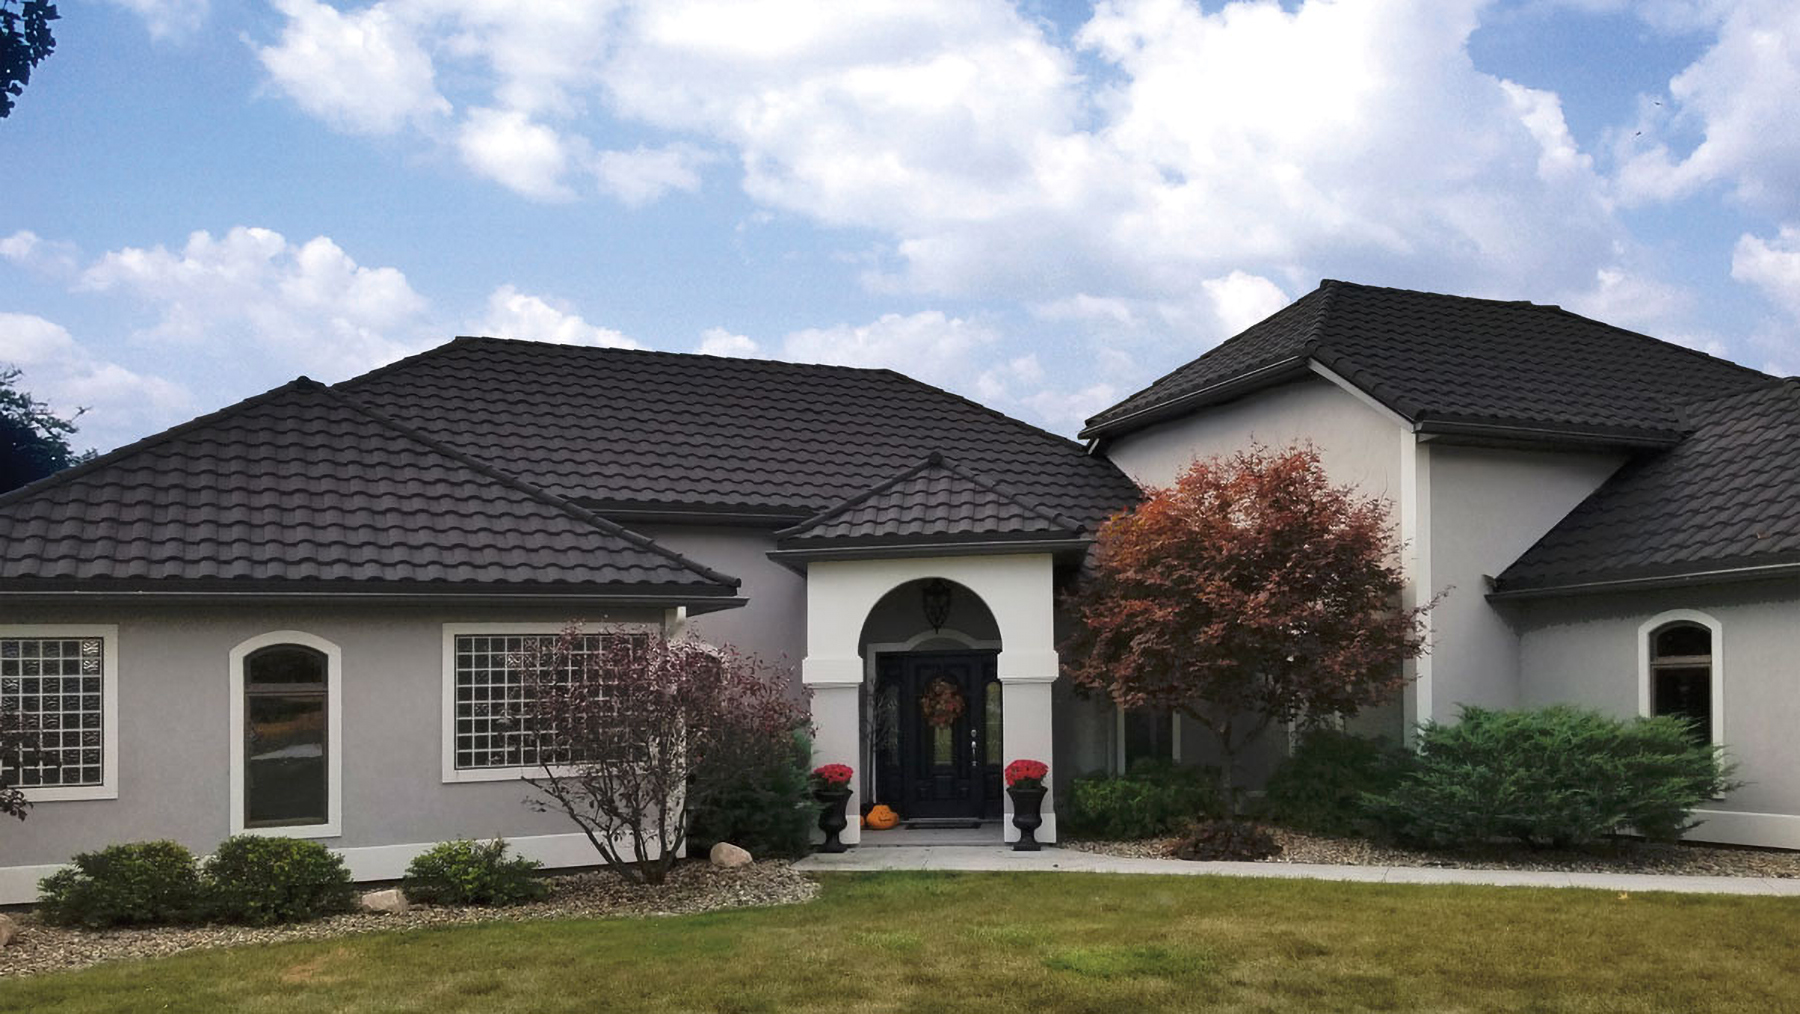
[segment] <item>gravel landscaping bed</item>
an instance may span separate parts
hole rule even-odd
[[[12,944],[0,949],[0,978],[83,967],[107,961],[152,957],[194,949],[327,938],[360,932],[406,930],[475,922],[614,916],[675,915],[734,908],[802,903],[814,899],[819,886],[780,861],[765,861],[734,869],[719,869],[698,861],[678,864],[664,887],[648,888],[627,884],[615,874],[600,870],[547,878],[553,893],[544,901],[504,908],[436,906],[418,906],[399,914],[354,913],[301,924],[269,927],[214,925],[93,931],[47,926],[28,913],[13,913],[22,931]]]
[[[1452,852],[1425,851],[1383,845],[1363,839],[1329,837],[1270,827],[1270,832],[1282,846],[1282,852],[1266,862],[1615,873],[1637,873],[1788,878],[1800,877],[1800,852],[1685,844],[1665,844],[1629,841],[1620,842],[1616,851],[1605,846],[1591,851],[1533,850],[1506,847]],[[1128,841],[1064,840],[1064,847],[1080,851],[1131,857],[1168,857],[1177,838]]]

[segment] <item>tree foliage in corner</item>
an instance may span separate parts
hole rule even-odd
[[[49,23],[60,18],[55,4],[42,0],[0,0],[0,88],[0,118],[8,117],[14,106],[14,97],[21,95],[33,69],[54,50],[55,42]]]
[[[1194,462],[1169,488],[1149,489],[1141,505],[1113,517],[1100,529],[1094,570],[1068,603],[1080,621],[1062,653],[1074,682],[1107,693],[1121,708],[1176,708],[1210,731],[1221,749],[1220,790],[1225,806],[1236,809],[1236,759],[1274,723],[1317,724],[1389,700],[1405,686],[1403,662],[1422,653],[1424,607],[1399,608],[1403,579],[1384,501],[1330,483],[1315,450],[1295,446],[1278,451],[1261,448]]]
[[[73,420],[62,418],[17,386],[16,381],[22,372],[15,367],[0,367],[0,494],[31,483],[82,460],[84,456],[73,452],[68,439],[76,430]]]

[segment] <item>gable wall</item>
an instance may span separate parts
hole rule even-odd
[[[1453,720],[1461,703],[1510,708],[1521,704],[1518,636],[1505,616],[1486,601],[1487,578],[1501,572],[1612,474],[1625,460],[1623,454],[1535,451],[1449,445],[1433,441],[1422,445],[1429,457],[1429,594],[1443,595],[1429,617],[1433,636],[1431,718]]]
[[[693,617],[688,628],[697,636],[713,644],[728,645],[788,670],[797,693],[799,689],[798,667],[806,652],[805,629],[806,580],[803,576],[765,556],[776,546],[771,532],[762,529],[721,526],[661,525],[633,522],[626,526],[706,566],[741,579],[738,595],[748,598],[746,606]]]

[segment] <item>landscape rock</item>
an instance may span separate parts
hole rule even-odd
[[[16,921],[6,914],[0,914],[0,947],[4,947],[11,943],[18,935],[19,931]]]
[[[388,889],[363,893],[360,899],[360,907],[365,912],[388,913],[400,914],[409,911],[411,907],[404,895],[399,889]]]
[[[712,847],[709,854],[709,861],[714,867],[733,868],[749,865],[753,860],[751,854],[746,850],[738,846],[724,842],[719,842]]]

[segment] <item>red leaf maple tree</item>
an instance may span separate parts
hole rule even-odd
[[[1400,607],[1404,579],[1385,501],[1330,483],[1315,449],[1295,445],[1278,451],[1260,446],[1231,455],[1196,460],[1167,488],[1147,488],[1144,502],[1109,519],[1098,532],[1095,565],[1067,602],[1079,622],[1062,650],[1066,670],[1077,684],[1105,693],[1123,708],[1169,708],[1187,715],[1212,733],[1221,751],[1221,796],[1235,811],[1237,758],[1274,723],[1318,723],[1393,699],[1406,685],[1403,663],[1424,651],[1424,615],[1432,603],[1409,609]]]

